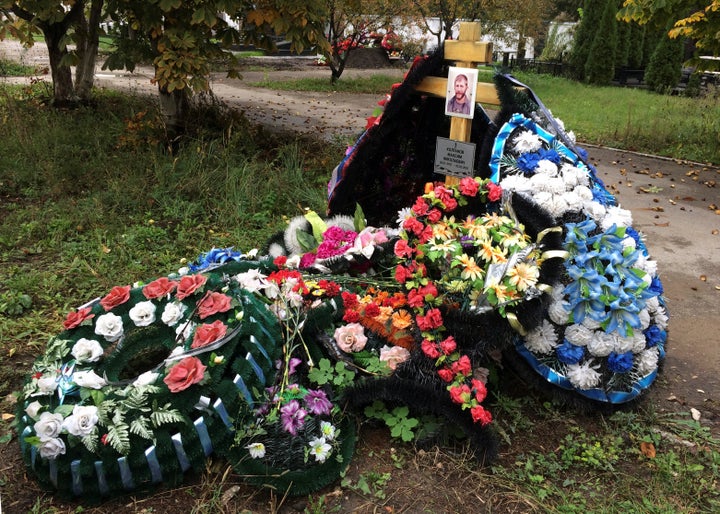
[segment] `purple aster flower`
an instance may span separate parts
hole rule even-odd
[[[301,408],[297,400],[292,400],[280,408],[281,416],[281,422],[284,430],[285,430],[292,435],[297,435],[297,430],[303,427],[305,418],[307,414],[305,410]]]
[[[316,415],[329,415],[332,407],[332,404],[327,397],[326,393],[320,390],[310,390],[304,398],[305,404],[309,412]]]

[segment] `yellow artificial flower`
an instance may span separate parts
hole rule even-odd
[[[462,265],[463,268],[461,274],[461,278],[465,280],[469,280],[473,281],[482,279],[484,271],[475,261],[474,257],[471,257],[466,254],[463,254],[457,258],[458,262]]]
[[[537,266],[525,262],[521,262],[511,269],[509,270],[508,275],[510,283],[519,291],[524,291],[535,285],[539,278],[539,270]]]
[[[476,218],[468,218],[463,222],[462,227],[466,232],[467,234],[475,239],[485,239],[487,236],[487,229],[483,223],[482,224],[482,219]]]

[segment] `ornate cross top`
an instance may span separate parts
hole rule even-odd
[[[492,43],[480,41],[481,27],[479,22],[460,22],[459,39],[446,41],[444,45],[444,60],[454,62],[455,66],[466,68],[475,68],[481,64],[488,64],[492,62]],[[448,79],[440,77],[426,77],[415,89],[420,92],[436,96],[445,97],[448,89]],[[472,119],[452,116],[449,139],[464,142],[470,141]],[[475,94],[475,103],[481,103],[500,104],[493,84],[478,82]],[[446,176],[446,184],[457,184],[460,180],[456,177]]]

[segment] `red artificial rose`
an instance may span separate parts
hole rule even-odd
[[[442,351],[445,355],[448,355],[455,351],[456,347],[457,347],[456,342],[452,336],[450,336],[444,340],[440,343],[440,347]]]
[[[130,286],[117,286],[112,288],[108,294],[99,302],[107,312],[118,306],[128,301],[130,296]]]
[[[421,216],[426,214],[428,210],[428,205],[424,198],[418,197],[415,203],[412,207],[412,210],[416,215]]]
[[[164,297],[173,291],[177,287],[178,283],[165,277],[156,280],[146,285],[142,291],[144,296],[149,300]]]
[[[227,332],[227,327],[220,319],[213,322],[214,323],[199,325],[195,331],[191,347],[192,349],[203,347],[216,341],[224,336]]]
[[[488,200],[494,202],[500,200],[502,197],[502,187],[492,182],[489,182],[486,186],[488,193]]]
[[[225,312],[231,309],[231,298],[224,294],[216,292],[211,292],[202,299],[198,308],[198,312],[200,319],[204,319],[217,313],[221,312]]]
[[[68,330],[75,328],[82,324],[86,320],[93,318],[95,314],[90,314],[91,310],[92,309],[89,307],[79,309],[75,312],[69,312],[63,324],[64,328]]]
[[[426,243],[432,238],[433,234],[433,230],[431,225],[427,225],[418,235],[419,243],[422,244]]]
[[[450,391],[450,397],[453,402],[461,405],[469,402],[471,393],[468,386],[464,384],[460,386],[451,387],[449,391]]]
[[[287,261],[287,257],[285,256],[278,256],[273,260],[273,264],[278,267],[280,268],[284,266],[285,265]]]
[[[478,402],[481,403],[484,401],[487,395],[487,389],[484,383],[476,379],[471,380],[472,387],[475,392],[475,397]]]
[[[406,231],[414,233],[416,236],[422,233],[424,226],[424,224],[415,218],[409,217],[403,222],[402,226]]]
[[[401,258],[407,257],[411,257],[414,251],[412,247],[408,243],[405,239],[399,239],[396,243],[394,249],[394,253],[396,257]]]
[[[200,275],[186,275],[181,278],[178,286],[176,295],[179,300],[182,300],[193,294],[205,284],[207,280],[207,277]]]
[[[433,329],[442,326],[443,322],[442,316],[440,310],[436,308],[434,308],[427,311],[426,316]]]
[[[460,180],[459,186],[459,190],[463,195],[473,197],[477,194],[479,187],[477,181],[473,178],[469,177],[465,177]]]
[[[431,341],[424,339],[421,344],[421,348],[424,354],[428,357],[432,359],[436,359],[441,355],[437,347],[437,344]]]
[[[453,197],[453,191],[441,184],[437,184],[434,188],[435,197],[443,203],[447,205],[447,200]]]
[[[480,422],[481,426],[485,426],[492,421],[492,416],[490,412],[486,410],[483,406],[479,405],[471,408],[471,415],[474,422]]]
[[[433,208],[433,209],[429,211],[427,218],[430,223],[437,223],[442,217],[442,213],[439,209]]]
[[[197,357],[188,357],[183,359],[177,364],[171,368],[163,380],[168,387],[171,393],[176,393],[182,391],[199,382],[203,379],[206,368]]]
[[[453,381],[455,377],[455,374],[451,369],[447,368],[442,368],[438,370],[438,374],[443,381],[448,382],[448,383]]]
[[[472,366],[469,357],[466,355],[462,355],[459,360],[452,364],[452,368],[455,373],[460,374],[467,376],[471,375],[472,371]]]

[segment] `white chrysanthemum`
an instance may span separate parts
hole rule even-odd
[[[548,316],[550,320],[559,325],[564,325],[568,323],[570,313],[568,311],[565,307],[565,302],[561,301],[555,301],[550,304],[548,311]]]
[[[637,354],[641,352],[646,348],[647,344],[646,338],[644,333],[636,329],[632,337],[633,341],[633,347],[630,349],[633,353]]]
[[[538,162],[535,172],[537,174],[541,174],[553,177],[557,177],[558,173],[558,169],[557,165],[553,162],[547,159],[543,159]]]
[[[581,324],[572,324],[565,329],[564,338],[575,346],[586,346],[593,337],[594,336],[594,332]]]
[[[622,241],[622,245],[624,249],[627,248],[635,249],[637,245],[637,244],[634,238],[630,236],[626,236]]]
[[[551,353],[558,344],[558,338],[554,327],[548,320],[543,320],[542,324],[528,333],[525,339],[525,347],[533,353],[546,355]]]
[[[587,348],[591,355],[598,357],[606,357],[613,351],[615,351],[616,345],[616,339],[613,335],[600,331],[596,331],[593,338],[587,343]]]
[[[335,437],[336,433],[336,429],[334,425],[327,421],[321,421],[320,428],[321,432],[327,441],[332,441]]]
[[[177,302],[171,302],[166,304],[161,317],[162,322],[169,326],[174,326],[182,319],[187,308],[187,306],[181,303]]]
[[[592,359],[582,363],[568,365],[566,369],[566,376],[573,386],[579,389],[589,389],[598,386],[601,379],[601,375],[597,370],[600,365],[593,365]]]
[[[509,175],[503,179],[500,183],[503,190],[510,191],[514,191],[523,192],[532,190],[532,184],[529,179],[522,175]]]
[[[539,174],[535,173],[530,179],[530,183],[533,190],[537,192],[551,192],[551,183],[552,177],[544,174]]]
[[[150,325],[155,322],[156,316],[155,318],[156,305],[151,301],[143,301],[136,304],[130,309],[128,315],[135,325],[139,327],[145,327]]]
[[[658,296],[654,296],[646,300],[645,306],[648,311],[651,315],[654,315],[660,307],[660,302]]]
[[[594,200],[593,199],[592,191],[586,186],[582,185],[578,185],[572,190],[576,195],[585,202]]]
[[[640,322],[640,330],[644,330],[648,328],[650,324],[651,318],[650,314],[647,308],[643,308],[638,314],[638,315]]]
[[[643,377],[656,370],[658,365],[659,357],[659,352],[657,347],[653,347],[643,351],[637,355],[635,360],[637,368],[637,373],[642,377]]]
[[[297,230],[306,231],[310,231],[310,224],[304,216],[296,216],[290,220],[287,228],[284,233],[284,240],[286,249],[288,254],[302,254],[304,251],[298,240],[297,235]]]
[[[562,178],[558,177],[552,177],[547,184],[548,190],[554,194],[559,195],[564,195],[568,190]]]
[[[586,201],[583,206],[583,211],[591,218],[596,222],[600,222],[606,217],[607,209],[603,205],[598,202],[594,201]]]
[[[551,215],[553,215],[556,219],[562,216],[570,210],[567,202],[564,196],[565,195],[553,194],[551,200],[547,205],[547,208]]]
[[[551,298],[556,301],[560,301],[564,299],[564,294],[565,286],[563,285],[557,285],[552,288],[552,289],[550,293]]]
[[[275,258],[279,256],[285,255],[285,249],[281,244],[273,242],[269,246],[267,252],[270,257]]]
[[[542,142],[539,136],[528,130],[523,130],[514,137],[513,144],[513,151],[519,154],[534,152],[540,149],[542,145]]]
[[[640,252],[637,260],[634,266],[639,268],[647,273],[652,277],[657,276],[657,262],[648,258],[647,256]]]
[[[539,190],[532,195],[532,200],[536,203],[542,208],[549,211],[552,205],[553,199],[553,195],[547,191]]]
[[[560,174],[568,187],[573,188],[579,186],[583,186],[587,187],[589,184],[589,178],[586,171],[576,166],[568,164],[563,164],[560,170]]]
[[[593,331],[597,330],[601,327],[601,323],[596,320],[595,320],[588,316],[586,316],[583,320],[581,324],[587,328]]]
[[[577,211],[577,212],[581,211],[584,203],[584,200],[577,195],[574,191],[570,191],[563,194],[563,198],[566,204],[569,211]]]
[[[607,209],[607,213],[601,224],[601,228],[604,230],[609,230],[614,224],[618,227],[628,227],[632,226],[632,213],[628,210],[618,206],[612,206]]]
[[[661,306],[655,313],[653,317],[653,321],[655,325],[657,325],[659,329],[665,330],[667,329],[668,317],[665,309]]]
[[[620,336],[619,334],[613,333],[613,336],[615,340],[615,353],[623,353],[632,352],[636,345],[636,341],[635,336]],[[644,346],[644,338],[643,336],[643,348]]]

